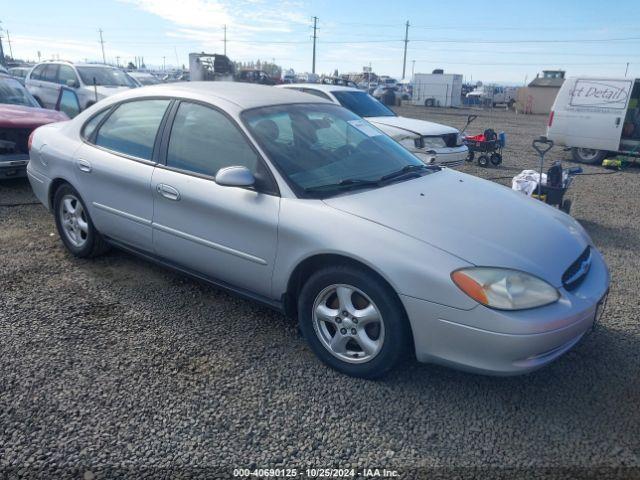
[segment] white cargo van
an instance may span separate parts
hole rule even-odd
[[[549,117],[547,132],[547,136],[557,144],[571,148],[575,160],[587,163],[598,164],[610,154],[621,153],[634,156],[640,156],[640,112],[638,101],[640,94],[640,80],[629,78],[609,78],[571,77],[564,82],[556,98]]]

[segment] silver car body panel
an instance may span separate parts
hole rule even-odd
[[[320,255],[341,256],[363,264],[379,274],[398,295],[406,311],[412,330],[417,358],[422,361],[437,362],[487,373],[510,374],[530,371],[552,361],[577,342],[593,323],[597,304],[609,287],[609,274],[601,256],[580,224],[566,214],[498,185],[448,169],[376,189],[360,190],[321,200],[297,198],[240,121],[240,113],[249,108],[275,104],[327,102],[298,92],[255,85],[215,82],[195,82],[147,87],[107,98],[70,121],[36,129],[27,172],[35,194],[49,209],[53,183],[62,179],[77,188],[99,230],[110,239],[205,278],[249,292],[276,306],[283,299],[294,271],[304,261]],[[205,102],[225,111],[240,127],[262,155],[279,188],[279,195],[258,193],[250,189],[217,185],[213,178],[189,174],[113,153],[86,143],[80,136],[81,125],[98,111],[122,100],[149,97],[179,98]],[[498,311],[481,306],[456,287],[449,276],[453,270],[474,265],[515,268],[535,275],[560,288],[561,300],[544,307],[516,312]],[[589,244],[592,248],[592,268],[577,289],[568,292],[561,285],[562,274]]]

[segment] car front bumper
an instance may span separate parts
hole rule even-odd
[[[26,170],[29,159],[29,154],[10,154],[8,155],[0,155],[0,179],[15,178],[21,178],[26,176]]]
[[[479,305],[469,310],[462,310],[406,296],[400,295],[411,323],[417,359],[422,362],[442,364],[465,370],[494,375],[512,375],[526,373],[542,367],[555,360],[574,346],[593,326],[601,309],[598,308],[608,292],[609,274],[601,255],[597,253],[588,276],[578,288],[571,292],[561,290],[561,299],[551,305],[523,311],[499,311]]]
[[[462,166],[468,157],[468,150],[467,146],[463,145],[461,146],[448,148],[441,148],[433,150],[415,150],[412,152],[426,164],[435,164],[452,168],[456,168]]]

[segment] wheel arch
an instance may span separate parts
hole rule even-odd
[[[324,267],[346,265],[361,269],[372,275],[382,282],[392,292],[396,299],[403,308],[403,312],[406,317],[406,313],[396,289],[388,279],[376,269],[364,262],[347,255],[336,253],[317,253],[301,260],[292,271],[288,279],[286,291],[283,295],[283,305],[286,315],[292,318],[297,318],[297,298],[300,291],[306,280],[315,272]]]
[[[73,185],[68,179],[61,177],[56,177],[51,181],[47,195],[48,207],[51,212],[54,208],[53,202],[54,204],[54,199],[56,191],[64,184],[68,184],[75,189]]]

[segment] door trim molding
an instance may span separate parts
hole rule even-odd
[[[102,210],[107,212],[147,226],[151,226],[152,224],[151,220],[140,217],[134,215],[111,207],[101,204],[97,202],[93,202],[92,205],[98,209]]]
[[[252,262],[262,265],[269,265],[266,260],[248,253],[231,248],[196,236],[153,222],[152,227],[165,233],[167,233],[175,236],[222,252],[227,253]]]

